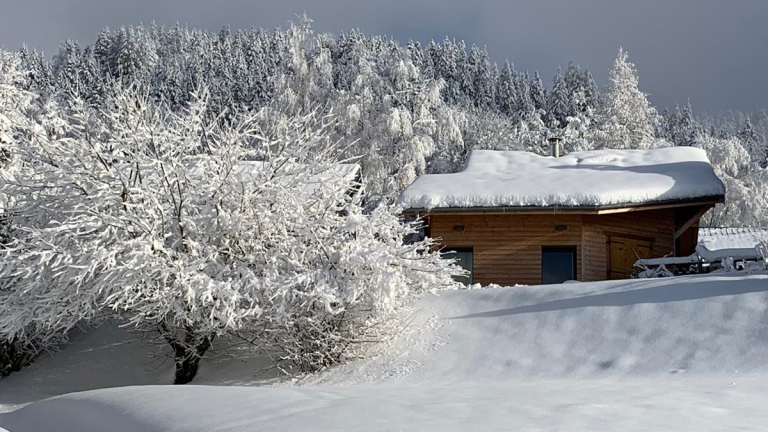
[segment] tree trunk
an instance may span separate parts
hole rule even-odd
[[[193,352],[180,354],[177,352],[175,356],[175,363],[176,367],[174,384],[186,384],[192,381],[197,373],[201,356],[195,355]]]
[[[25,347],[22,343],[15,339],[11,341],[0,339],[0,377],[6,376],[13,372],[17,372],[23,367],[29,365],[35,357],[35,353],[29,346]]]
[[[166,332],[164,336],[174,350],[175,372],[175,377],[174,384],[186,384],[192,381],[197,373],[200,361],[212,344],[213,336],[209,335],[202,336],[196,333],[191,329],[188,328],[184,330],[184,336],[182,341],[176,336]]]

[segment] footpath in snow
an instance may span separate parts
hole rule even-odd
[[[103,432],[146,431],[401,431],[538,430],[596,431],[606,430],[763,430],[768,421],[768,359],[768,275],[733,274],[719,275],[444,292],[421,299],[402,318],[410,323],[407,331],[372,359],[355,362],[298,382],[268,387],[145,386],[91,391],[46,400],[0,415],[0,426],[12,432],[99,430]],[[73,388],[72,383],[52,389],[49,382],[62,384],[62,375],[82,373],[74,359],[94,354],[63,350],[71,368],[67,373],[57,368],[58,357],[44,359],[26,371],[0,381],[0,403],[8,408]],[[126,362],[124,372],[140,377],[114,383],[117,371],[94,369],[84,380],[102,386],[169,382],[169,369],[140,374],[133,362]],[[203,369],[198,384],[255,385],[253,363],[225,364],[224,372],[208,373]]]

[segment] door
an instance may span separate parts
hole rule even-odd
[[[617,236],[610,236],[608,239],[608,279],[624,279],[630,277],[633,271],[635,262],[640,259],[648,259],[651,255],[651,245],[650,241],[638,239],[634,239]]]
[[[563,247],[545,247],[542,247],[542,284],[558,284],[572,280],[576,280],[577,272],[577,266],[576,255],[577,251],[575,246]]]

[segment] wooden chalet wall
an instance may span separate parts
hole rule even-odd
[[[565,215],[491,215],[433,214],[430,218],[430,236],[440,239],[442,245],[448,247],[474,247],[474,266],[473,270],[474,282],[486,285],[492,283],[503,285],[526,284],[541,284],[541,246],[575,246],[580,247],[582,231],[582,217]],[[581,272],[581,252],[577,249],[577,272]],[[566,231],[556,231],[557,226],[566,226]]]
[[[503,285],[526,284],[540,284],[542,280],[541,251],[543,246],[576,246],[577,270],[577,279],[587,281],[607,279],[607,240],[610,235],[619,235],[646,240],[651,244],[651,257],[659,257],[674,253],[674,221],[672,209],[663,209],[601,215],[503,214],[444,214],[436,213],[429,216],[429,235],[440,240],[444,247],[472,247],[474,254],[473,274],[475,283],[486,285],[492,283]]]
[[[630,239],[645,240],[650,244],[650,259],[675,254],[673,209],[661,209],[602,215],[584,215],[584,261],[585,265],[583,281],[607,280],[608,258],[607,242],[610,237],[620,237],[625,236]]]

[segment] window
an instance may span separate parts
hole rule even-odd
[[[442,248],[443,257],[447,259],[454,259],[457,265],[470,273],[464,276],[454,276],[454,280],[462,283],[466,285],[471,285],[473,282],[473,248]]]
[[[542,247],[542,284],[556,284],[576,279],[576,247]]]

